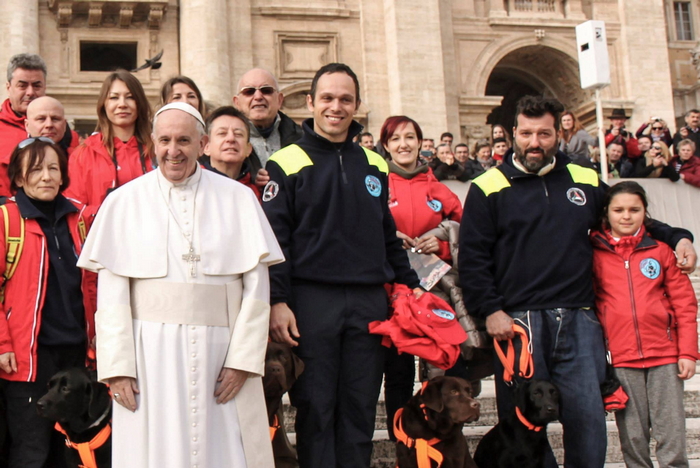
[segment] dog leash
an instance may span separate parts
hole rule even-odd
[[[419,468],[431,468],[431,460],[436,462],[439,468],[443,461],[443,454],[432,446],[442,441],[438,438],[433,438],[429,440],[423,439],[414,439],[408,436],[403,429],[402,421],[403,407],[396,412],[394,419],[394,434],[398,441],[410,448],[416,447],[416,457]],[[425,409],[423,409],[425,414]]]
[[[513,324],[512,326],[514,333],[521,336],[521,353],[518,368],[518,376],[526,379],[531,378],[534,374],[534,365],[532,355],[529,350],[529,339],[527,331],[521,325]],[[515,373],[515,349],[512,339],[507,339],[508,343],[505,355],[498,341],[494,338],[494,346],[496,353],[504,367],[503,379],[506,384],[512,384]]]
[[[65,442],[68,447],[77,450],[81,460],[80,468],[98,468],[95,456],[94,451],[103,445],[109,438],[111,434],[111,423],[106,425],[93,439],[88,442],[80,443],[75,443],[70,440],[66,432],[57,421],[55,429],[65,436]]]

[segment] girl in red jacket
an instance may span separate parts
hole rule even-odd
[[[94,134],[89,137],[71,155],[69,163],[70,186],[66,191],[66,195],[96,209],[100,206],[107,194],[124,184],[153,169],[152,161],[153,145],[151,138],[151,109],[142,86],[136,77],[124,70],[119,70],[108,75],[103,83],[97,103],[98,123]]]
[[[0,218],[0,268],[3,297],[0,302],[0,376],[3,386],[7,425],[11,440],[8,466],[41,468],[63,459],[62,436],[52,428],[54,423],[38,415],[36,402],[46,392],[49,379],[58,371],[85,365],[87,349],[94,337],[94,315],[96,308],[96,274],[78,269],[77,262],[91,219],[85,206],[73,203],[60,193],[68,184],[66,156],[62,149],[47,137],[22,140],[12,154],[8,168],[8,174],[15,197],[2,207],[5,212]],[[14,243],[6,237],[22,238],[22,246],[14,263],[7,263],[8,250]]]
[[[685,441],[685,414],[683,404],[683,382],[694,375],[698,356],[697,301],[689,279],[677,266],[673,251],[665,244],[654,241],[645,231],[648,205],[644,189],[637,182],[627,181],[611,187],[606,199],[602,230],[591,233],[594,250],[594,281],[598,319],[602,324],[615,372],[629,398],[626,409],[615,413],[624,460],[627,466],[652,466],[649,445],[651,428],[657,444],[656,456],[661,466],[688,466]]]

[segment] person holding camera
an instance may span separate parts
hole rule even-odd
[[[646,153],[644,157],[639,158],[635,166],[634,178],[667,178],[674,182],[680,179],[679,173],[675,170],[674,166],[670,164],[672,156],[667,145],[662,141],[655,141]]]
[[[686,125],[678,130],[674,136],[673,141],[674,153],[678,154],[679,143],[683,140],[688,139],[695,143],[695,149],[694,156],[700,156],[700,110],[696,109],[690,109],[685,115],[685,119]]]
[[[626,151],[626,156],[631,159],[639,158],[640,154],[636,139],[633,134],[627,131],[625,127],[626,122],[629,118],[626,114],[624,109],[620,108],[621,109],[613,109],[609,118],[611,122],[611,127],[606,130],[605,139],[606,146],[611,144],[613,141],[625,143],[624,144]]]
[[[652,116],[649,120],[641,125],[635,134],[638,140],[642,135],[650,136],[653,142],[660,141],[664,142],[667,146],[671,146],[673,140],[669,129],[665,121],[661,118]]]

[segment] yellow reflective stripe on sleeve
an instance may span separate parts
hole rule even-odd
[[[511,186],[509,181],[501,171],[495,168],[492,168],[474,179],[473,183],[477,185],[483,192],[487,196],[500,191]]]
[[[567,166],[574,183],[586,184],[591,185],[595,187],[599,186],[599,179],[597,173],[593,169],[587,168],[571,163],[567,165]]]
[[[364,147],[363,149],[370,165],[377,167],[382,173],[388,174],[389,170],[388,165],[385,159],[381,157],[381,155]]]
[[[302,168],[313,165],[313,163],[307,154],[302,148],[295,144],[293,144],[282,149],[274,153],[270,158],[270,160],[276,162],[286,174],[288,176],[298,173]]]

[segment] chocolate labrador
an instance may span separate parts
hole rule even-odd
[[[268,342],[265,360],[265,374],[263,378],[263,383],[268,415],[268,419],[271,429],[272,445],[275,462],[275,468],[295,468],[299,467],[296,451],[291,444],[285,431],[284,412],[282,401],[282,397],[292,386],[304,369],[304,363],[292,351],[290,345],[274,342]]]
[[[424,388],[413,396],[404,407],[398,422],[401,427],[395,426],[398,441],[396,448],[398,468],[416,468],[420,465],[418,459],[421,451],[417,451],[417,444],[426,443],[434,450],[440,453],[431,457],[433,461],[442,457],[441,468],[477,468],[469,453],[467,443],[462,431],[464,424],[478,419],[480,414],[480,404],[471,397],[471,385],[462,378],[439,376],[428,381]],[[399,431],[403,432],[406,436],[400,436]],[[428,449],[429,455],[432,449]]]
[[[518,384],[515,388],[515,403],[520,415],[514,411],[492,428],[482,439],[478,445],[474,457],[479,468],[537,468],[544,467],[545,455],[550,450],[546,429],[547,424],[559,418],[559,390],[552,382],[540,380],[530,380]]]
[[[92,441],[105,427],[111,423],[111,399],[106,385],[98,382],[90,376],[87,370],[80,368],[73,368],[55,374],[49,381],[49,391],[37,401],[37,410],[41,416],[53,421],[59,422],[69,440],[74,444],[78,444]],[[111,436],[98,447],[94,449],[95,460],[98,468],[111,468]],[[78,467],[84,465],[77,449],[66,447],[66,459],[70,467]]]

